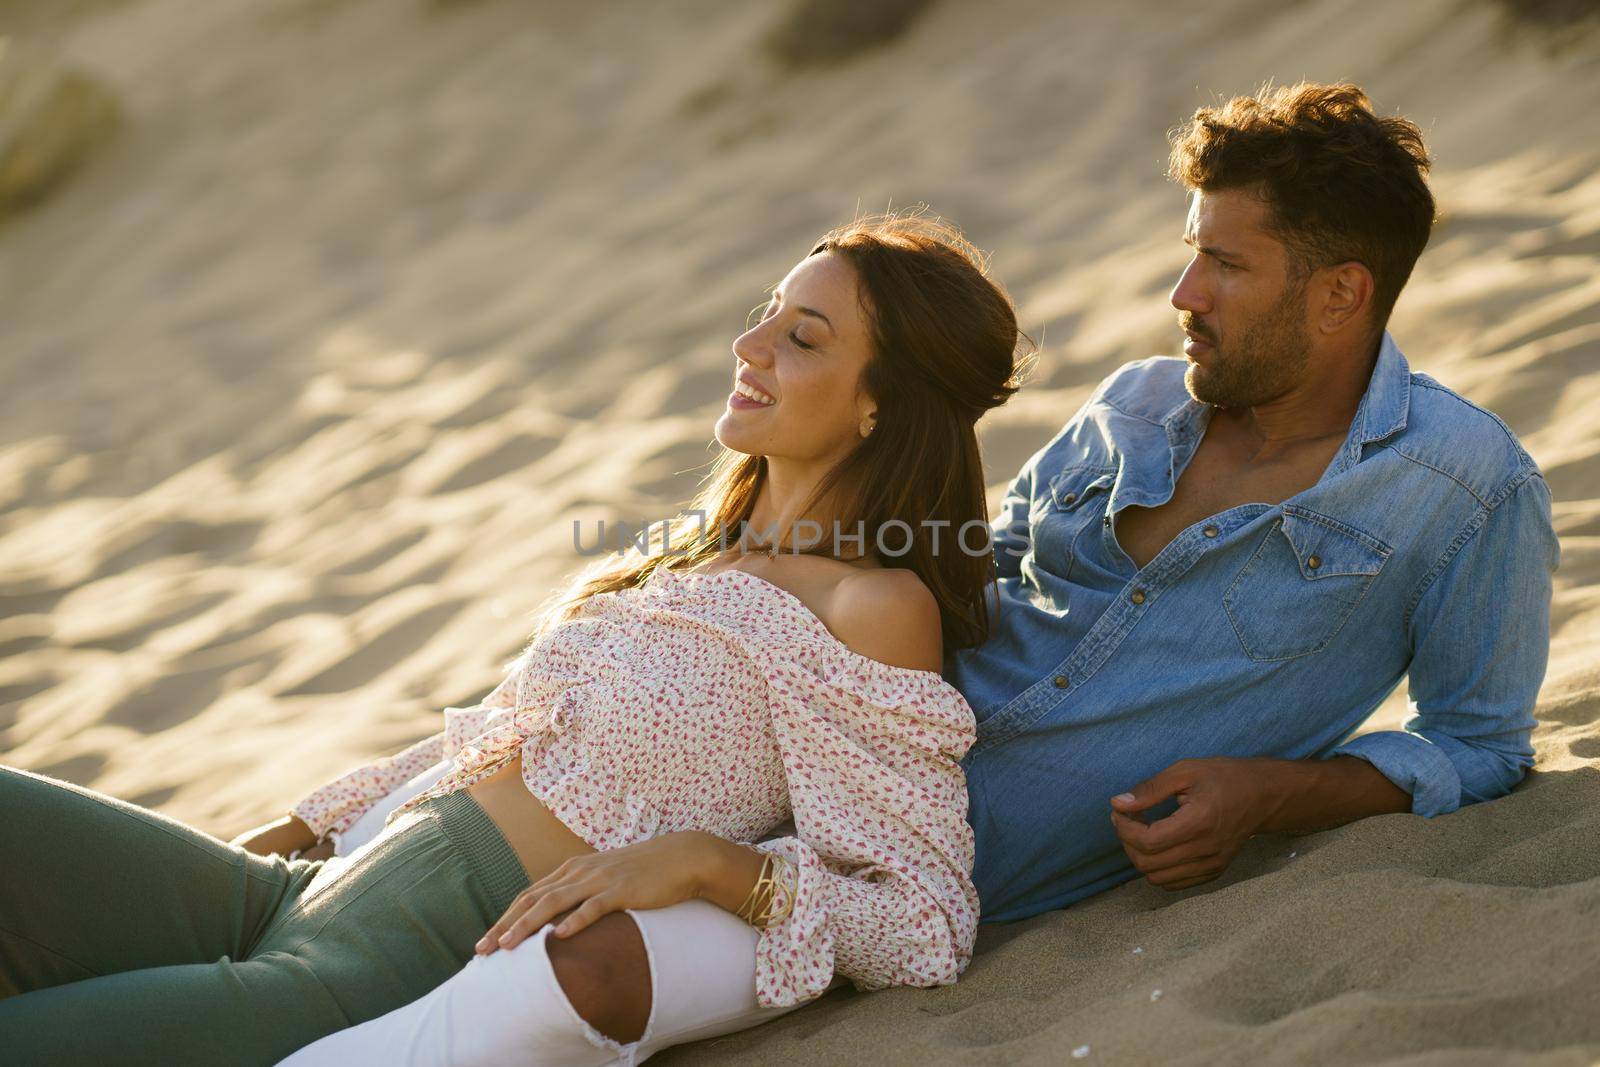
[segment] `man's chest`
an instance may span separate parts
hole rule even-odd
[[[1340,445],[1339,439],[1315,443],[1271,462],[1248,461],[1237,443],[1221,432],[1207,434],[1178,478],[1172,494],[1166,502],[1152,506],[1131,505],[1119,511],[1113,528],[1117,542],[1137,567],[1143,568],[1182,531],[1206,518],[1245,503],[1279,504],[1316,484]]]

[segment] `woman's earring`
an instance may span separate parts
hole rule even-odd
[[[869,436],[875,427],[875,423],[867,423],[862,427],[861,434],[863,438]]]

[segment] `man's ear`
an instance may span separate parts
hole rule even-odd
[[[1371,271],[1361,262],[1347,261],[1324,269],[1326,298],[1321,312],[1319,325],[1324,333],[1337,333],[1365,317],[1372,304],[1375,285]]]

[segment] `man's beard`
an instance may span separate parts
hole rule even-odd
[[[1204,366],[1193,361],[1186,370],[1185,385],[1191,397],[1200,402],[1226,408],[1244,408],[1265,404],[1285,394],[1299,382],[1310,354],[1310,336],[1304,324],[1304,283],[1292,288],[1254,321],[1245,326],[1224,348],[1211,332],[1186,311],[1179,316],[1182,329],[1193,330],[1214,344]]]

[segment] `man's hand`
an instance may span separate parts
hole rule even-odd
[[[1250,837],[1261,830],[1269,809],[1258,760],[1215,758],[1182,760],[1134,787],[1132,791],[1112,798],[1112,822],[1134,867],[1153,885],[1175,891],[1201,884],[1220,875]],[[1140,813],[1175,796],[1180,807],[1172,815],[1148,824]]]
[[[1214,758],[1181,760],[1136,786],[1131,792],[1111,798],[1113,825],[1132,863],[1153,884],[1175,892],[1219,877],[1250,837],[1262,832],[1323,829],[1371,815],[1410,811],[1412,798],[1366,761],[1346,755],[1324,760]],[[1179,809],[1167,817],[1148,824],[1139,813],[1175,796]]]

